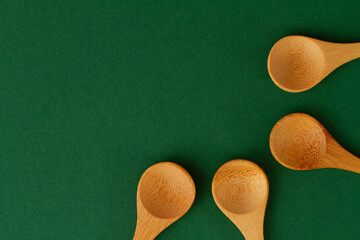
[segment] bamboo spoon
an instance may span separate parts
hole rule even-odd
[[[335,168],[347,170],[360,173],[360,159],[351,154],[338,144],[336,141],[318,121],[309,115],[301,113],[295,113],[286,116],[279,120],[273,128],[270,137],[270,148],[273,155],[277,161],[286,167],[296,170],[306,170],[324,168]]]
[[[169,162],[161,162],[150,167],[144,172],[139,182],[137,193],[137,223],[134,237],[133,240],[152,240],[161,232],[166,228],[185,214],[191,206],[195,197],[195,185],[192,178],[186,170],[177,164]]]
[[[334,70],[340,66],[350,61],[360,57],[360,43],[343,44],[339,43],[333,43],[302,36],[289,36],[279,40],[271,49],[268,59],[268,71],[274,83],[283,90],[290,92],[301,92],[309,89],[315,86]]]
[[[226,163],[220,167],[213,178],[212,187],[212,192],[215,202],[220,209],[239,229],[243,234],[247,240],[263,240],[263,225],[269,190],[268,180],[265,173],[259,166],[252,162],[247,160],[233,160]]]

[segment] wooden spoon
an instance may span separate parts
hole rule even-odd
[[[301,92],[309,89],[313,87],[325,78],[330,73],[340,66],[350,61],[360,57],[360,43],[348,43],[344,44],[328,42],[302,36],[289,36],[279,40],[271,49],[268,59],[268,71],[274,83],[283,90],[290,92]]]
[[[220,209],[239,229],[243,234],[247,240],[263,240],[263,226],[266,206],[268,198],[269,190],[268,180],[265,173],[259,166],[252,162],[247,160],[233,160],[226,163],[220,167],[213,178],[212,187],[212,192],[215,202]]]
[[[150,167],[144,172],[138,184],[137,197],[137,223],[134,237],[133,240],[146,240],[153,239],[166,228],[185,214],[191,206],[195,198],[195,185],[192,178],[186,170],[177,164],[169,162],[161,162]]]
[[[301,113],[295,113],[286,116],[279,120],[273,128],[270,137],[270,148],[273,155],[277,161],[286,167],[296,170],[306,170],[324,168],[337,168],[360,173],[360,159],[351,154],[338,144],[336,141],[318,121],[309,115]]]

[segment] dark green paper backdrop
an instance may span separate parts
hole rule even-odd
[[[269,133],[278,119],[292,112],[305,112],[317,118],[342,145],[356,155],[360,156],[360,60],[353,61],[336,70],[324,81],[312,90],[299,94],[286,93],[275,86],[268,75],[266,65],[269,50],[276,41],[287,35],[299,34],[335,42],[360,42],[360,1],[317,0],[275,1],[81,1],[25,1],[5,0],[0,5],[0,238],[5,240],[50,239],[132,239],[136,220],[136,193],[138,180],[147,167],[161,161],[173,161],[188,169],[196,184],[197,194],[194,205],[184,217],[159,235],[158,239],[243,239],[241,234],[216,206],[211,196],[211,183],[213,175],[222,164],[234,158],[249,159],[260,165],[267,174],[270,182],[270,194],[265,223],[265,239],[360,239],[360,175],[340,170],[294,171],[284,168],[272,158],[268,145]]]

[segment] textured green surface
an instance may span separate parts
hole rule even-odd
[[[268,145],[269,134],[275,122],[285,115],[294,112],[305,112],[317,118],[342,145],[360,157],[360,60],[353,61],[336,70],[324,81],[312,90],[299,94],[286,93],[275,86],[268,75],[266,65],[268,51],[279,38],[293,34],[299,34],[335,42],[360,42],[360,1],[317,0],[273,1],[22,1],[1,1],[0,17],[0,239],[132,239],[136,220],[136,191],[139,178],[147,167],[160,161],[173,161],[185,167],[193,177],[197,188],[197,196],[194,205],[184,217],[164,231],[157,239],[243,239],[242,235],[214,204],[211,193],[211,181],[214,173],[225,162],[235,158],[244,158],[254,161],[264,169],[270,181],[270,194],[265,223],[265,239],[360,239],[360,175],[340,170],[292,171],[283,167],[272,158]]]

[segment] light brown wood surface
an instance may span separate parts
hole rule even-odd
[[[295,113],[286,116],[279,120],[273,128],[270,137],[270,149],[275,159],[284,166],[296,170],[306,170],[324,168],[335,168],[347,170],[360,173],[360,159],[351,154],[338,144],[337,142],[319,122],[315,118],[303,113]]]
[[[302,36],[289,36],[279,40],[271,49],[268,59],[268,70],[272,80],[277,86],[286,91],[291,92],[301,92],[309,89],[313,87],[321,81],[334,70],[345,63],[360,57],[360,43],[347,43],[343,44],[339,43],[333,43]]]
[[[195,198],[195,185],[192,178],[186,170],[177,164],[169,162],[161,162],[150,167],[144,172],[138,184],[137,197],[137,224],[133,240],[150,240],[155,238],[158,234],[185,214],[192,205]]]
[[[263,226],[265,213],[269,191],[269,187],[268,180],[265,173],[259,166],[252,162],[247,160],[233,160],[226,163],[220,167],[213,178],[212,187],[212,192],[215,202],[219,208],[239,229],[247,240],[263,240]]]

